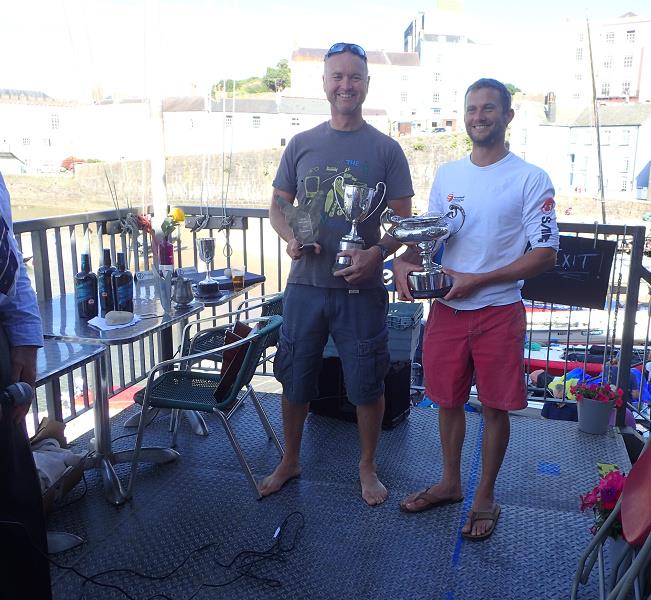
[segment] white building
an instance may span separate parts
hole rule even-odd
[[[491,72],[494,58],[493,48],[484,44],[479,44],[468,37],[466,19],[460,4],[446,10],[438,9],[420,13],[413,19],[404,32],[404,50],[418,53],[420,65],[420,83],[418,97],[414,99],[415,130],[430,131],[441,126],[453,131],[463,130],[464,94],[469,84]]]
[[[594,72],[596,93],[598,99],[625,102],[646,102],[651,100],[651,62],[648,57],[651,50],[651,17],[640,17],[629,12],[620,17],[589,22],[589,38],[586,20],[564,22],[559,35],[554,37],[558,42],[558,87],[554,90],[559,103],[575,103],[584,105],[592,101],[592,78],[590,62],[590,46],[592,50],[592,63]]]
[[[74,146],[73,121],[77,118],[79,108],[71,103],[58,101],[41,92],[9,89],[0,89],[0,152],[11,153],[21,162],[23,172],[57,172],[63,159],[71,154]]]
[[[575,116],[558,118],[554,121],[548,121],[542,112],[542,104],[536,108],[532,102],[521,115],[522,103],[516,102],[516,117],[510,127],[511,150],[527,160],[545,169],[549,173],[558,194],[599,196],[599,175],[597,149],[597,136],[592,108],[586,108]],[[599,106],[599,127],[604,195],[610,199],[648,199],[649,167],[651,159],[651,104],[632,104],[608,103]]]

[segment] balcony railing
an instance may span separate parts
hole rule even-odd
[[[99,266],[103,248],[110,247],[113,255],[119,251],[128,256],[128,268],[133,272],[151,269],[149,240],[143,232],[126,228],[127,212],[122,210],[71,215],[15,222],[14,229],[25,257],[33,257],[28,263],[39,298],[48,299],[72,291],[82,249],[88,247],[94,269]],[[588,322],[579,352],[587,354],[592,343],[604,346],[604,357],[616,349],[619,361],[619,386],[627,390],[626,376],[630,368],[648,355],[650,272],[644,265],[645,228],[636,226],[602,225],[564,223],[560,225],[563,235],[615,240],[618,248],[611,273],[606,311],[587,311]],[[187,220],[174,237],[176,266],[202,268],[196,250],[196,237],[207,235],[216,237],[223,252],[215,258],[215,267],[246,266],[249,271],[265,275],[266,281],[255,295],[277,292],[284,288],[290,263],[280,239],[271,227],[267,209],[224,208],[186,205],[182,206]],[[110,394],[114,395],[143,379],[158,359],[158,341],[151,337],[130,346],[111,349]],[[65,400],[53,396],[59,389],[46,386],[37,395],[38,412],[34,410],[34,425],[38,416],[59,403],[57,414],[67,421],[93,406],[88,390],[86,369],[80,369],[78,374],[66,376],[59,387]],[[559,315],[551,306],[545,314],[546,321],[537,324],[538,335],[543,331],[542,344],[549,347],[555,344],[570,348],[576,344],[571,310],[560,324],[553,320]],[[639,414],[647,414],[641,398],[630,406]],[[205,309],[201,316],[223,312],[234,308],[229,305],[218,309]],[[534,331],[533,311],[529,316],[530,339]],[[546,309],[547,305],[537,303],[535,307]]]

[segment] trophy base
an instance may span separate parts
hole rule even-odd
[[[452,277],[446,274],[441,270],[433,271],[418,271],[409,273],[408,277],[408,281],[411,294],[414,299],[426,299],[444,297],[449,292],[452,287],[453,282]]]
[[[339,245],[339,252],[343,251],[357,249],[364,249],[364,240],[360,238],[359,241],[351,239],[342,238]],[[338,256],[332,268],[333,273],[352,265],[352,260],[350,256]]]

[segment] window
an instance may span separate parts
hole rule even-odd
[[[433,72],[433,79],[436,83],[437,82],[441,81],[441,75],[439,72],[435,72],[434,74]]]
[[[225,116],[225,127],[231,127],[232,125],[233,117],[234,116],[229,114]]]
[[[440,101],[440,93],[436,92],[434,92],[432,98],[432,102],[435,103],[439,103]]]
[[[401,102],[406,103],[408,98],[408,95],[406,91],[404,91],[400,93]]]
[[[577,37],[577,41],[581,43],[584,39],[584,35],[583,33],[579,33]]]
[[[629,96],[630,94],[630,83],[631,82],[626,81],[622,82],[622,95],[625,96]]]
[[[435,114],[440,114],[441,110],[440,108],[432,108],[432,113]]]
[[[608,82],[603,82],[601,86],[601,95],[604,96],[609,96],[610,92],[610,83]]]
[[[300,126],[300,119],[297,117],[292,117],[291,120],[291,125],[294,126]]]
[[[633,63],[633,57],[632,55],[628,55],[624,57],[624,68],[631,68]]]
[[[602,146],[606,145],[610,145],[611,131],[608,129],[603,129],[600,133],[601,144]]]
[[[630,166],[630,158],[625,156],[622,160],[622,164],[621,171],[624,173],[628,173]]]
[[[260,126],[261,119],[260,116],[254,115],[252,118],[252,123],[254,128],[259,128]]]
[[[623,129],[621,135],[621,139],[620,144],[623,145],[629,145],[630,141],[630,130],[628,129]]]
[[[614,43],[614,32],[607,32],[605,35],[605,43],[609,45],[615,44]]]
[[[606,58],[605,56],[603,63],[603,67],[604,69],[608,69],[612,68],[612,56],[607,56]]]
[[[576,51],[576,55],[575,53],[576,59],[577,61],[581,61],[583,57],[583,48],[577,48]]]
[[[627,184],[628,182],[626,177],[621,178],[620,192],[626,192],[627,190]]]
[[[635,41],[635,30],[630,30],[626,32],[626,41],[630,43],[634,43]]]
[[[52,130],[56,130],[59,129],[60,123],[58,114],[51,114],[50,119],[50,125]]]
[[[402,74],[401,77],[401,81],[407,81],[408,79],[408,75],[406,74]]]
[[[576,73],[575,74],[575,80],[580,81],[584,78],[583,77],[582,73],[578,72]]]
[[[31,139],[26,137],[27,138],[22,138],[22,142],[23,146],[29,146],[31,143]]]

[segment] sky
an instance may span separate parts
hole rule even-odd
[[[96,87],[106,95],[143,96],[152,89],[163,95],[207,93],[211,83],[224,78],[241,78],[264,75],[266,68],[289,56],[295,47],[328,47],[336,41],[353,41],[370,50],[402,51],[404,29],[418,13],[437,7],[434,0],[323,0],[319,1],[259,0],[3,0],[0,10],[0,88],[39,90],[58,98],[88,100]],[[496,68],[496,75],[524,87],[552,74],[545,71],[545,54],[554,43],[554,30],[564,19],[594,19],[614,17],[629,11],[641,15],[651,14],[648,0],[623,0],[616,9],[612,0],[546,0],[545,4],[523,0],[445,0],[462,3],[472,39],[514,50]]]

